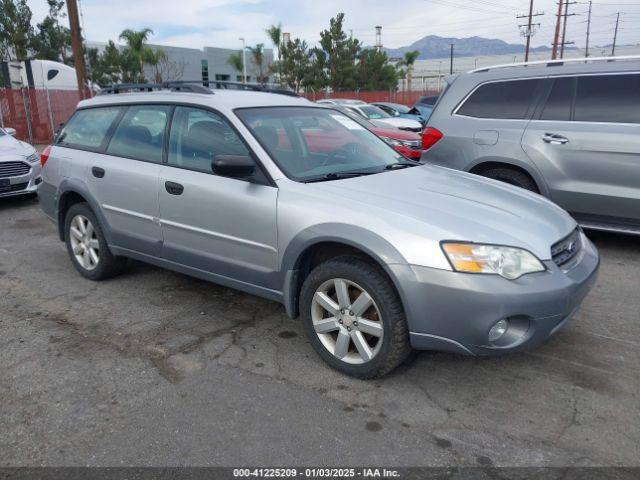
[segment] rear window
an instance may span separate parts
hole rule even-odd
[[[56,144],[67,147],[101,151],[105,149],[108,141],[108,134],[110,128],[122,110],[122,107],[104,107],[78,110],[66,124],[57,138]]]
[[[574,121],[618,123],[640,123],[640,74],[610,75],[586,76],[578,78],[574,118]]]
[[[538,79],[496,82],[485,84],[476,89],[458,110],[456,114],[479,118],[508,119],[525,119],[534,94],[535,89],[538,84]]]
[[[169,115],[170,107],[166,106],[142,105],[129,107],[119,124],[110,142],[106,153],[111,155],[124,157],[157,163],[162,163],[164,139],[167,120]]]

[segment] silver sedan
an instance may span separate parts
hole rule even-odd
[[[0,197],[27,194],[36,194],[37,186],[41,181],[41,168],[39,155],[36,149],[27,143],[20,141],[15,138],[15,130],[8,128],[0,128]]]

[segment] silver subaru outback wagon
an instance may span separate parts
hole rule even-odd
[[[483,68],[449,79],[449,86],[439,100],[429,121],[425,134],[429,148],[423,155],[423,160],[430,163],[473,173],[506,182],[544,195],[572,214],[580,224],[586,228],[640,235],[640,57],[631,57],[575,59],[552,62],[539,62]]]
[[[73,265],[86,279],[99,280],[121,272],[126,258],[133,258],[281,302],[292,319],[300,316],[312,347],[331,366],[347,374],[363,378],[381,377],[406,359],[411,349],[432,349],[475,355],[491,355],[533,347],[544,341],[571,318],[594,283],[600,259],[595,248],[567,213],[539,195],[477,176],[410,162],[365,128],[333,108],[275,93],[217,90],[201,93],[163,89],[153,92],[104,95],[83,102],[43,156],[44,166],[39,195],[43,211],[57,224]]]

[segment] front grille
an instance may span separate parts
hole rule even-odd
[[[422,128],[420,127],[399,127],[400,130],[409,131],[418,133],[422,132]]]
[[[28,182],[23,182],[25,183],[13,184],[8,187],[0,187],[0,195],[5,194],[12,192],[14,192],[21,191],[26,189],[28,185]]]
[[[30,166],[26,163],[18,161],[12,161],[10,162],[6,162],[0,163],[0,178],[14,177],[23,175],[28,174],[30,170]]]
[[[557,266],[562,267],[566,265],[573,260],[582,248],[581,238],[579,229],[576,229],[569,235],[552,246],[551,249],[552,259]]]

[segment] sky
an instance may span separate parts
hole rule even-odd
[[[368,46],[375,43],[375,25],[382,25],[382,45],[391,48],[406,46],[428,34],[450,37],[463,37],[478,36],[501,39],[511,43],[525,43],[519,33],[518,24],[525,23],[526,19],[516,19],[517,14],[528,14],[529,0],[254,0],[78,0],[82,14],[86,40],[94,41],[117,40],[118,33],[127,28],[137,29],[147,27],[154,31],[149,43],[197,48],[207,46],[233,48],[241,48],[240,37],[245,37],[247,44],[265,43],[269,48],[270,42],[264,31],[269,25],[281,23],[284,31],[306,40],[312,45],[318,42],[320,31],[328,27],[329,19],[339,12],[345,12],[345,29]],[[612,43],[616,13],[621,12],[618,44],[640,44],[640,0],[593,0],[591,45],[604,45]],[[542,24],[532,40],[534,46],[551,45],[557,10],[556,0],[534,0],[534,11],[545,12],[533,21]],[[584,47],[588,6],[589,2],[581,0],[570,6],[569,13],[576,13],[568,18],[567,39],[575,41],[577,46]],[[47,12],[46,0],[27,0],[34,14],[34,23],[40,22]]]

